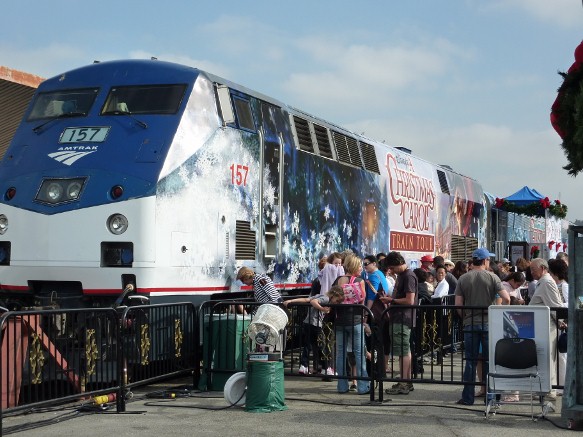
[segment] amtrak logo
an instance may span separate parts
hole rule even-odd
[[[56,152],[48,154],[49,157],[57,161],[69,166],[76,162],[78,160],[88,155],[97,151],[97,146],[91,146],[87,147],[79,146],[74,147],[62,147]]]

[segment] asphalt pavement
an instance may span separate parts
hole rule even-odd
[[[115,405],[95,408],[89,400],[3,418],[3,435],[17,435],[50,437],[106,435],[115,437],[138,436],[310,436],[331,435],[335,437],[345,437],[381,435],[424,436],[527,436],[531,437],[570,432],[560,414],[561,397],[555,403],[555,411],[536,421],[530,419],[530,405],[503,405],[496,415],[485,418],[482,397],[472,406],[456,405],[461,393],[461,386],[415,383],[415,390],[407,395],[392,395],[382,403],[370,401],[369,397],[352,392],[340,394],[336,390],[336,382],[324,382],[319,378],[299,377],[285,377],[285,410],[266,413],[248,412],[242,407],[228,405],[222,392],[201,392],[192,388],[188,380],[179,380],[135,389],[124,413],[116,413]],[[172,393],[176,394],[174,399],[164,398]],[[534,414],[541,412],[540,406]]]

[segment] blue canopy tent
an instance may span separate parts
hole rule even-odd
[[[525,186],[523,188],[511,195],[505,198],[505,200],[518,206],[522,206],[529,205],[540,200],[546,198],[536,190]]]

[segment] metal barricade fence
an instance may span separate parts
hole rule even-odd
[[[488,359],[488,350],[484,351],[482,347],[488,348],[488,331],[482,332],[480,325],[489,325],[485,319],[488,309],[480,307],[464,307],[452,305],[422,305],[417,307],[417,324],[411,333],[412,375],[411,380],[404,380],[400,377],[398,356],[387,356],[387,375],[382,381],[392,381],[421,382],[461,385],[470,384],[482,387],[485,383],[485,371]],[[556,374],[558,383],[554,384],[552,388],[563,389],[563,381],[558,377],[560,369],[560,356],[554,345],[557,341],[560,331],[551,327],[551,333],[556,332],[551,339],[551,351],[556,354],[553,368],[549,369]],[[551,308],[552,319],[550,324],[560,324],[559,319],[566,320],[567,316],[566,308]],[[477,375],[471,382],[467,376],[464,380],[464,371],[469,360]],[[468,313],[468,317],[473,320],[470,326],[464,327],[463,319],[457,314],[464,311]],[[480,339],[476,351],[470,353],[471,344],[475,342]],[[382,333],[387,333],[386,328]]]
[[[346,390],[354,390],[365,391],[367,384],[373,386],[373,381],[378,378],[379,368],[374,364],[382,358],[377,352],[380,336],[375,326],[367,323],[373,319],[372,312],[366,306],[353,304],[341,304],[325,305],[332,311],[325,315],[320,313],[308,303],[299,303],[290,304],[287,308],[290,315],[287,331],[287,346],[284,356],[286,375],[300,375],[327,380],[347,379]],[[374,399],[374,393],[371,389],[371,399]]]
[[[4,413],[52,404],[56,401],[88,399],[92,396],[115,392],[118,412],[125,410],[125,392],[132,387],[175,376],[193,375],[194,385],[203,390],[222,390],[227,379],[234,373],[246,370],[248,354],[254,346],[247,336],[247,329],[259,304],[248,300],[234,301],[208,301],[197,308],[190,303],[150,305],[127,307],[120,314],[113,309],[88,309],[6,312],[0,316],[0,384],[1,390],[0,421]],[[472,311],[478,321],[487,312],[487,308],[443,305],[400,306],[401,311],[415,310],[415,325],[411,331],[411,378],[401,377],[399,354],[391,345],[391,320],[380,325],[374,318],[370,310],[362,305],[330,305],[336,316],[318,319],[315,325],[308,315],[312,307],[308,302],[289,305],[285,310],[289,316],[282,343],[285,374],[289,376],[299,375],[301,365],[306,376],[336,380],[343,379],[378,383],[379,397],[382,401],[383,382],[405,382],[463,384],[467,353],[464,344],[464,329],[462,320],[457,314],[459,310]],[[566,308],[552,308],[553,324],[567,318]],[[366,359],[366,373],[354,374],[351,369],[359,363]],[[559,373],[559,355],[556,348],[551,348],[556,354],[554,372]],[[550,339],[555,345],[560,331],[556,328],[556,337]],[[483,359],[478,356],[474,361],[476,368]],[[563,388],[559,378],[553,388]],[[339,323],[338,314],[344,314],[344,320]],[[356,351],[361,356],[349,357]],[[357,330],[346,327],[363,326]],[[478,378],[473,384],[481,384]]]
[[[164,304],[133,306],[125,308],[121,316],[122,361],[121,366],[121,385],[124,392],[135,386],[149,384],[158,380],[181,376],[195,376],[198,372],[198,360],[196,328],[197,312],[196,307],[191,303],[176,303],[172,304]]]
[[[20,411],[37,407],[52,405],[57,401],[67,401],[91,398],[96,395],[117,392],[117,399],[121,398],[121,390],[119,380],[119,353],[118,346],[120,342],[119,319],[114,309],[72,309],[70,310],[53,310],[6,312],[0,318],[0,385],[1,389],[0,424],[4,413]]]
[[[286,329],[286,344],[283,356],[286,376],[300,376],[333,380],[345,378],[351,381],[365,380],[378,382],[378,397],[382,399],[382,383],[408,382],[459,385],[466,383],[478,386],[484,383],[478,374],[473,381],[464,381],[464,370],[466,366],[467,356],[464,344],[464,326],[458,310],[470,312],[477,325],[481,325],[488,309],[480,307],[455,307],[452,295],[435,304],[416,306],[400,306],[401,310],[414,310],[416,314],[410,340],[411,360],[411,378],[401,377],[399,351],[391,350],[390,321],[379,325],[366,307],[357,304],[359,318],[364,311],[370,322],[363,326],[362,335],[367,348],[363,348],[362,355],[366,361],[367,376],[355,376],[351,369],[355,359],[348,353],[346,366],[338,360],[339,340],[336,335],[341,334],[341,346],[349,351],[354,347],[354,337],[348,331],[342,330],[334,320],[323,320],[321,324],[314,326],[307,317],[312,307],[309,303],[294,303],[287,307],[289,319]],[[206,302],[200,309],[200,343],[203,348],[201,381],[199,389],[222,390],[225,382],[233,373],[246,370],[246,359],[251,346],[246,334],[246,329],[251,321],[251,314],[258,303],[247,301]],[[473,369],[485,369],[486,355],[483,351],[470,359]],[[345,310],[352,305],[339,304],[329,306]],[[236,314],[237,306],[245,308],[247,315]],[[329,367],[333,368],[332,374],[322,374]],[[564,309],[552,309],[552,311],[564,311]],[[484,336],[484,346],[488,344]],[[554,371],[558,372],[558,364]]]

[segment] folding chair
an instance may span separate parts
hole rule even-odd
[[[487,374],[487,388],[485,417],[488,418],[491,410],[493,415],[503,402],[500,400],[502,393],[509,390],[529,393],[531,409],[531,418],[535,421],[534,410],[534,399],[538,397],[542,412],[543,418],[552,404],[545,404],[541,377],[538,370],[536,344],[533,339],[523,338],[504,338],[496,341],[494,359],[489,366],[494,369]],[[524,390],[529,385],[523,384],[518,384],[509,389],[508,384],[504,384],[504,389],[497,390],[495,382],[498,378],[508,380],[523,380],[528,379],[530,383],[530,390]],[[536,386],[538,380],[538,391]]]

